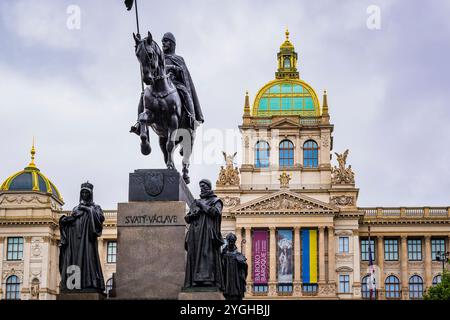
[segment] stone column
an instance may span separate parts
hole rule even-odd
[[[402,296],[404,300],[408,299],[408,264],[407,243],[407,236],[405,235],[401,237],[401,276]]]
[[[276,295],[276,287],[277,277],[276,270],[277,272],[276,259],[276,227],[272,226],[270,228],[270,240],[269,244],[270,248],[269,259],[269,295]]]
[[[384,294],[382,295],[379,293],[383,292],[384,288],[384,249],[383,236],[378,236],[377,239],[377,255],[376,262],[379,270],[379,274],[377,279],[375,279],[379,282],[377,284],[378,294],[378,298],[382,300],[384,299]]]
[[[238,248],[238,250],[241,250],[242,233],[242,228],[240,227],[236,227],[235,231],[236,239],[237,237],[236,241],[236,245]]]
[[[425,289],[428,289],[432,284],[432,270],[431,249],[431,236],[426,234],[425,239],[425,248],[424,252],[425,258],[424,256],[425,266]]]
[[[359,236],[359,232],[356,228],[356,230],[353,230],[353,292],[354,298],[360,298],[361,296],[361,284],[360,263],[360,255]]]
[[[328,227],[328,282],[330,283],[334,283],[335,281],[335,250],[336,246],[334,234],[334,229],[332,226]]]
[[[2,236],[0,236],[0,275],[3,275],[3,260],[6,260],[6,253],[4,249],[4,243],[6,238]],[[0,300],[3,299],[4,299],[2,291],[2,282],[4,281],[0,281]]]
[[[248,284],[253,281],[252,280],[252,272],[253,274],[252,267],[252,244],[251,231],[251,227],[245,227],[245,241],[246,239],[245,247],[245,251],[244,255],[245,255],[247,259],[248,269],[247,284]]]
[[[30,262],[31,240],[32,236],[25,236],[24,238],[23,253],[23,267],[24,265],[23,279],[21,287],[21,299],[25,300],[29,300],[30,298]]]
[[[318,262],[319,266],[319,283],[324,283],[325,281],[325,248],[324,231],[324,227],[319,227],[319,258]]]
[[[300,228],[301,227],[298,226],[294,227],[294,285],[293,289],[295,295],[299,296],[301,292],[301,245],[300,232]]]

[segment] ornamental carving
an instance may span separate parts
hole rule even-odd
[[[334,284],[320,284],[319,287],[319,295],[324,296],[334,296],[336,293],[336,289]]]
[[[249,138],[247,135],[244,140],[244,144],[245,148],[249,148]]]
[[[339,210],[335,207],[334,207],[315,199],[310,199],[288,191],[280,191],[275,194],[259,199],[253,201],[247,204],[239,206],[235,210],[235,214],[257,212],[268,212],[272,211],[277,213],[290,212],[294,214],[310,214],[314,213],[327,214],[333,214]]]
[[[41,255],[41,241],[38,239],[33,239],[31,245],[31,252],[33,257],[40,257]]]
[[[354,197],[352,196],[348,196],[343,195],[339,196],[333,196],[331,199],[331,204],[339,206],[353,206],[354,204]]]
[[[20,282],[23,282],[23,271],[21,270],[17,270],[13,268],[9,269],[11,270],[7,270],[3,271],[3,279],[5,282],[7,278],[13,275],[17,276],[19,278]]]
[[[33,196],[27,196],[19,195],[17,196],[5,196],[0,200],[0,204],[5,203],[9,203],[9,204],[13,203],[18,204],[26,203],[39,204],[48,204],[50,200],[48,199],[50,198],[42,198],[35,195]]]
[[[240,182],[239,175],[239,171],[237,167],[234,167],[234,159],[237,153],[236,151],[233,155],[227,155],[224,151],[223,154],[225,161],[226,165],[224,168],[222,165],[219,173],[219,177],[216,183],[216,186],[239,186]]]
[[[355,184],[354,175],[350,164],[347,169],[346,166],[346,161],[349,151],[348,149],[342,154],[335,153],[339,165],[338,167],[334,166],[331,171],[332,177],[332,184]]]
[[[286,172],[283,172],[280,176],[278,180],[280,181],[280,188],[289,188],[289,182],[291,179],[291,178],[290,174],[286,174]]]
[[[268,288],[269,290],[268,295],[271,296],[276,296],[277,294],[277,288],[275,284],[269,284],[269,288]]]
[[[330,140],[330,136],[328,135],[323,135],[322,140],[322,146],[324,147],[328,147],[330,145],[329,140]]]
[[[240,198],[238,197],[230,197],[226,196],[226,197],[222,199],[223,203],[225,207],[234,206],[240,204]]]

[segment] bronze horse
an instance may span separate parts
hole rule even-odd
[[[138,109],[138,124],[130,130],[139,135],[141,140],[141,153],[148,156],[151,152],[148,127],[151,126],[154,131],[159,137],[159,144],[164,156],[165,163],[168,169],[176,169],[173,160],[173,155],[176,145],[181,144],[180,154],[183,156],[182,165],[183,178],[187,185],[190,181],[188,174],[189,163],[193,145],[194,137],[194,130],[180,127],[182,114],[184,111],[181,100],[176,88],[170,78],[170,74],[166,74],[164,54],[158,44],[154,41],[150,32],[148,32],[148,36],[141,40],[140,36],[133,34],[135,42],[135,54],[141,66],[142,80],[147,85],[140,99]]]

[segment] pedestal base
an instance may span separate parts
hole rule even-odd
[[[56,298],[56,300],[102,300],[106,299],[106,295],[101,293],[93,292],[63,292],[59,294],[58,294]]]
[[[204,288],[201,287],[197,288],[183,289],[178,296],[178,300],[225,300],[225,299],[222,292],[221,293],[218,289],[207,287]]]

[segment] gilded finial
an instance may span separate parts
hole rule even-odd
[[[35,145],[35,140],[33,136],[33,138],[32,147],[30,152],[31,154],[31,162],[29,163],[29,167],[36,167],[35,162],[34,163],[35,159],[35,153],[36,155]]]
[[[286,37],[286,40],[289,40],[289,32],[287,26],[286,29],[285,33]]]
[[[245,97],[244,110],[244,115],[246,116],[250,116],[250,107],[248,91],[247,89]]]
[[[328,91],[324,90],[323,98],[322,109],[322,115],[328,116],[329,114],[329,112],[327,100],[327,92]]]

